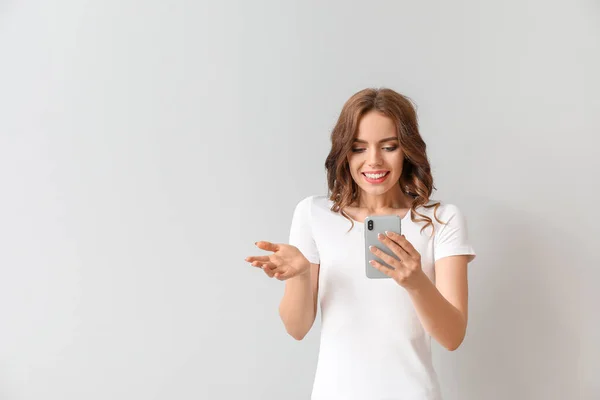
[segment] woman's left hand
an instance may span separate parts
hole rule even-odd
[[[371,265],[380,271],[394,279],[398,284],[406,289],[413,289],[417,288],[426,276],[422,270],[421,263],[421,255],[404,236],[393,232],[386,232],[387,236],[379,233],[378,239],[385,245],[397,256],[397,259],[385,253],[375,246],[370,246],[370,251],[395,269],[393,270],[374,260],[370,261]]]

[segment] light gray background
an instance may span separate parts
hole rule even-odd
[[[304,196],[326,193],[324,161],[329,149],[329,133],[346,98],[364,87],[388,86],[415,99],[438,190],[433,197],[457,204],[468,217],[471,238],[479,256],[470,269],[470,325],[464,346],[452,354],[435,345],[435,360],[447,400],[526,400],[599,399],[600,387],[593,380],[600,356],[597,301],[598,259],[591,254],[598,237],[598,155],[600,68],[600,6],[598,1],[341,1],[0,1],[0,399],[308,399],[317,361],[319,321],[301,343],[287,336],[276,311],[285,286],[244,263],[256,240],[286,241],[293,208]]]

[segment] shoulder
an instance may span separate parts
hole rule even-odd
[[[463,217],[460,208],[455,204],[437,200],[432,202],[434,204],[438,204],[436,212],[436,216],[443,221],[457,217]],[[432,212],[436,207],[431,208]]]
[[[311,195],[301,199],[297,204],[296,207],[302,209],[307,210],[311,210],[315,208],[323,208],[330,209],[330,201],[327,195]]]
[[[331,209],[332,203],[326,195],[311,195],[303,198],[297,202],[294,212],[294,218],[303,220],[312,225],[316,221],[320,221],[331,213]]]
[[[455,204],[439,200],[431,200],[424,206],[417,207],[417,211],[421,214],[429,218],[433,224],[434,236],[437,236],[443,232],[449,230],[459,229],[460,230],[466,229],[466,219],[460,208]]]
[[[458,215],[461,215],[461,212],[458,206],[452,203],[449,203],[441,200],[431,199],[426,205],[418,207],[417,210],[418,212],[427,216],[434,219],[434,212],[436,217],[441,220],[453,218]]]

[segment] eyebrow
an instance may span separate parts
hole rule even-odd
[[[393,137],[389,137],[381,140],[377,143],[382,143],[388,141],[394,140],[398,140],[399,139],[395,136]],[[367,141],[360,139],[355,139],[354,142],[361,143],[368,143]]]

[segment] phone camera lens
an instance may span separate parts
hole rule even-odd
[[[369,230],[373,230],[373,221],[371,220],[369,221],[368,222],[368,228]]]

